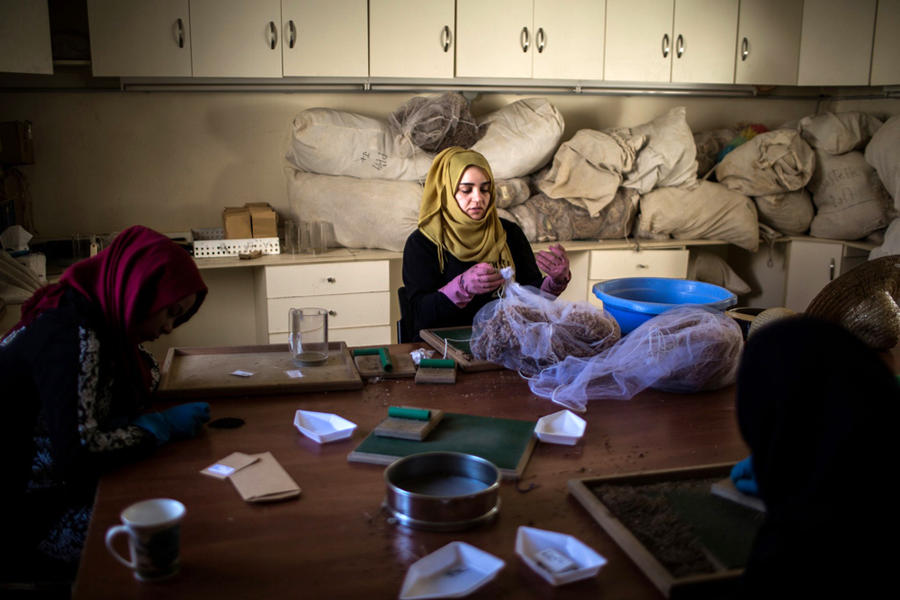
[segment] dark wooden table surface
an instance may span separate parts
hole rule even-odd
[[[416,385],[411,379],[372,381],[359,391],[212,399],[212,417],[241,417],[247,424],[237,429],[208,429],[199,438],[167,444],[150,458],[108,474],[102,479],[75,589],[76,599],[113,598],[396,598],[409,565],[453,540],[465,541],[505,560],[506,566],[495,579],[471,598],[660,598],[652,584],[567,492],[567,480],[741,460],[748,453],[737,430],[733,386],[717,392],[679,395],[647,391],[628,401],[593,401],[588,405],[586,436],[574,447],[538,443],[519,484],[503,482],[501,512],[495,523],[469,531],[446,533],[414,531],[391,524],[380,508],[384,496],[383,467],[347,462],[347,455],[385,416],[389,405],[411,405],[471,414],[534,420],[563,408],[531,394],[525,381],[510,370],[459,374],[457,385]],[[160,583],[140,583],[110,556],[103,543],[106,529],[119,522],[119,513],[132,502],[153,497],[172,497],[186,504],[187,514],[182,526],[182,569],[175,577]],[[516,531],[521,524],[574,535],[609,560],[596,577],[555,589],[537,576],[513,553]],[[302,489],[301,498],[266,505],[244,503],[230,483],[198,474],[201,469],[236,451],[251,453],[271,451]],[[337,413],[360,426],[351,439],[320,446],[300,434],[292,424],[296,409]]]

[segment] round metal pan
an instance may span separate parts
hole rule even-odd
[[[407,456],[397,460],[385,469],[386,495],[384,505],[396,520],[402,525],[417,529],[436,531],[455,531],[490,522],[497,516],[500,506],[499,489],[501,476],[498,468],[491,462],[473,455],[453,452],[429,452]]]

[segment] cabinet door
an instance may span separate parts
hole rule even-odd
[[[190,0],[190,12],[193,77],[282,77],[281,26],[281,0]]]
[[[534,7],[533,77],[544,79],[587,79],[599,80],[603,78],[605,19],[605,2],[601,0],[535,0]]]
[[[842,244],[838,243],[798,241],[791,241],[787,253],[787,267],[784,306],[798,312],[805,311],[809,303],[823,287],[841,273]]]
[[[323,76],[364,77],[368,76],[368,16],[366,0],[282,0],[282,59],[284,76]]]
[[[900,41],[900,37],[897,33],[900,29],[900,0],[879,0],[877,12],[870,85],[900,85]]]
[[[868,85],[874,32],[876,0],[804,0],[798,79],[798,85]]]
[[[671,59],[673,43],[672,33],[674,0],[607,0],[605,74],[605,79],[614,81],[669,82],[671,73]]]
[[[461,77],[500,78],[528,78],[532,76],[532,49],[534,45],[533,14],[532,0],[457,0],[457,37],[456,76]]]
[[[796,85],[800,43],[803,0],[745,0],[740,6],[735,84]]]
[[[455,23],[454,0],[369,0],[369,72],[372,77],[453,78],[454,73],[454,39]]]
[[[188,77],[192,75],[191,58],[191,43],[188,0],[88,0],[87,4],[90,35],[92,73],[96,76],[136,76],[148,77],[157,76]]]
[[[47,2],[31,0],[3,0],[0,4],[0,72],[6,72],[40,74],[53,74],[50,34],[49,15]]]
[[[676,0],[675,5],[672,75],[671,82],[704,83],[734,83],[735,46],[738,16],[738,0]]]

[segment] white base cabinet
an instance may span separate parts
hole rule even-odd
[[[257,344],[283,343],[288,341],[288,310],[295,307],[320,307],[329,311],[329,341],[345,341],[349,345],[391,344],[391,304],[389,260],[378,260],[275,266],[268,266],[255,270],[255,293]]]
[[[598,250],[590,251],[590,266],[587,292],[589,301],[598,306],[602,305],[593,292],[593,285],[604,280],[626,277],[653,277],[686,278],[688,266],[689,250],[685,249],[635,250]]]

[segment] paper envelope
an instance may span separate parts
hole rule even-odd
[[[259,460],[231,474],[229,478],[240,495],[246,502],[266,502],[286,499],[299,496],[302,491],[269,451],[264,453],[248,455]]]

